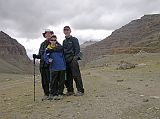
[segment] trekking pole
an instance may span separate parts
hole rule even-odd
[[[34,67],[34,102],[35,100],[35,57],[33,61]]]

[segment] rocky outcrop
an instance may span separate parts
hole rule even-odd
[[[0,61],[1,63],[0,72],[6,73],[4,72],[11,73],[32,73],[32,62],[27,55],[25,48],[21,44],[17,42],[18,41],[12,38],[8,35],[2,31],[0,31]],[[6,67],[10,67],[9,69]]]
[[[121,28],[116,30],[108,37],[101,41],[94,44],[88,46],[84,49],[84,53],[85,61],[87,62],[95,59],[101,56],[108,54],[127,53],[136,53],[140,51],[141,50],[148,52],[160,52],[160,14],[155,14],[153,15],[145,15],[139,19],[131,21],[131,22],[126,25],[121,27]]]
[[[99,41],[95,41],[89,40],[91,41],[87,41],[80,45],[81,49],[82,50],[83,50],[88,46],[96,43],[97,42]]]
[[[122,69],[123,70],[135,68],[135,64],[130,63],[125,61],[120,61],[120,64],[118,64],[117,70],[121,70]]]

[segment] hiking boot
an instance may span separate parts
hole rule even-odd
[[[75,94],[73,95],[76,96],[83,96],[85,94],[79,91]]]
[[[53,100],[53,95],[50,94],[47,99],[48,100]]]
[[[66,96],[71,96],[75,94],[74,92],[68,92],[67,91]]]
[[[53,99],[54,100],[58,100],[58,96],[57,95],[53,96],[52,100]]]
[[[62,100],[63,99],[63,95],[58,95],[57,100]]]
[[[50,97],[46,95],[45,95],[42,97],[42,101],[46,100]]]

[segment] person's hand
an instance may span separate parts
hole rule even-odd
[[[37,55],[35,54],[33,54],[33,58],[36,59]]]
[[[73,61],[77,61],[79,57],[78,56],[74,56],[73,59]]]
[[[52,63],[53,59],[49,58],[49,63]]]

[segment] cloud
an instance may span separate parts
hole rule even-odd
[[[129,22],[131,20],[139,17],[145,14],[152,13],[159,13],[159,8],[160,0],[154,0],[154,2],[150,0],[122,0],[124,1],[118,0],[75,0],[62,0],[58,1],[46,0],[48,1],[40,0],[13,0],[15,1],[9,0],[0,0],[0,19],[1,23],[0,28],[3,30],[9,29],[17,32],[17,37],[30,38],[38,38],[43,29],[50,26],[55,26],[62,23],[67,22],[69,23],[76,29],[82,30],[87,29],[114,30]]]
[[[42,32],[47,28],[53,29],[55,33],[58,37],[58,39],[62,44],[63,38],[64,40],[63,27],[65,25],[71,25],[72,29],[72,34],[79,38],[81,44],[85,41],[92,39],[101,40],[110,34],[114,30],[128,23],[132,20],[139,18],[145,14],[160,13],[159,8],[160,0],[153,0],[155,1],[149,0],[0,0],[0,29],[7,33],[12,37],[17,39],[21,44],[25,46],[30,57],[33,52],[37,52],[40,44],[44,39],[42,36]]]

